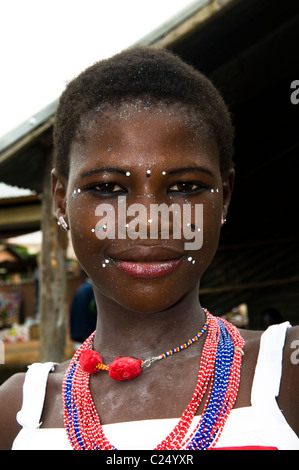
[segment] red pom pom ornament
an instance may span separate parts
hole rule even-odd
[[[84,372],[91,374],[95,374],[101,370],[105,370],[109,372],[109,376],[114,379],[119,381],[130,380],[136,377],[141,374],[142,370],[142,359],[135,359],[131,357],[118,357],[109,365],[104,365],[101,357],[96,351],[89,349],[82,351],[79,362]]]
[[[89,349],[86,350],[82,352],[80,357],[79,362],[83,370],[88,373],[91,374],[97,373],[100,370],[99,365],[104,363],[103,362],[101,357],[96,351]]]
[[[142,360],[140,359],[135,359],[131,357],[117,357],[109,366],[109,376],[114,379],[119,381],[130,380],[140,375],[142,371],[142,366],[141,368]]]

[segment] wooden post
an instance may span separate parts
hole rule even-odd
[[[51,181],[52,155],[49,150],[45,171],[42,200],[42,209],[41,228],[43,237],[40,267],[39,311],[40,319],[40,362],[46,362],[50,361],[57,362],[61,362],[64,354],[66,330],[66,251],[68,242],[66,233],[62,232],[58,226],[53,209],[53,201],[51,191]]]

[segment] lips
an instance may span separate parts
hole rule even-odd
[[[114,263],[121,272],[135,278],[157,278],[168,275],[173,272],[178,268],[182,261],[184,254],[182,251],[167,247],[143,246],[139,246],[137,247],[132,247],[125,250],[113,253],[112,258]]]
[[[156,278],[164,276],[173,272],[181,263],[182,259],[178,259],[176,260],[149,262],[116,261],[115,263],[119,269],[121,271],[133,277],[140,278]]]

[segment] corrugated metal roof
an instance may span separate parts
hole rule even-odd
[[[4,153],[4,151],[23,138],[29,135],[47,121],[54,115],[58,103],[58,99],[53,102],[34,115],[29,117],[26,121],[16,128],[11,131],[0,138],[0,155]]]

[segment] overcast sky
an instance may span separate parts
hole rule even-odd
[[[66,83],[82,70],[99,59],[108,57],[134,43],[195,2],[192,0],[0,0],[1,27],[0,32],[1,55],[0,94],[0,137],[18,126],[59,97]]]

